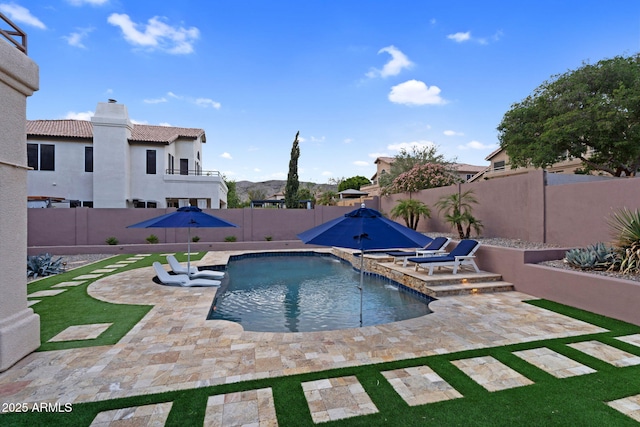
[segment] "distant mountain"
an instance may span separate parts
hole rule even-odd
[[[272,199],[277,193],[283,193],[286,186],[286,180],[271,180],[262,182],[240,181],[236,181],[236,191],[241,202],[250,201],[249,193],[263,195],[265,199]],[[300,189],[309,186],[313,194],[326,191],[337,191],[337,186],[330,184],[319,184],[308,182],[300,182]]]

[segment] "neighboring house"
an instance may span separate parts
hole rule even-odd
[[[485,169],[473,177],[470,181],[477,181],[483,179],[489,179],[527,173],[538,168],[532,167],[521,167],[512,169],[509,163],[509,157],[503,148],[498,148],[484,159],[490,162],[490,166]],[[556,163],[544,169],[550,173],[557,173],[574,174],[579,169],[583,167],[582,160],[574,158]]]
[[[380,196],[379,178],[385,174],[389,173],[391,169],[391,166],[396,159],[392,157],[377,157],[374,163],[377,165],[377,170],[371,179],[373,184],[366,186],[361,186],[360,191],[366,192],[371,196]],[[486,167],[459,163],[454,163],[453,167],[457,172],[458,176],[465,181],[469,180],[480,172],[486,169]]]
[[[218,171],[202,171],[202,145],[207,140],[203,129],[133,124],[129,118],[126,106],[111,100],[107,103],[98,103],[95,114],[90,121],[78,120],[27,120],[27,148],[28,164],[33,170],[28,171],[28,196],[33,199],[63,199],[72,207],[82,206],[100,208],[126,208],[137,207],[160,208],[192,205],[202,208],[226,208],[227,188],[222,176]]]

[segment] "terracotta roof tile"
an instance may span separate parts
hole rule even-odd
[[[27,135],[34,136],[48,136],[78,138],[86,138],[91,139],[93,136],[93,127],[91,121],[79,120],[27,120]],[[196,139],[202,135],[205,143],[204,134],[204,130],[196,128],[188,128],[134,124],[130,141],[135,142],[153,142],[169,144],[179,138]]]

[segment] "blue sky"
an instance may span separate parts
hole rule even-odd
[[[373,176],[376,156],[395,156],[400,148],[435,144],[446,158],[476,165],[488,165],[484,158],[498,147],[496,128],[506,111],[550,77],[615,55],[630,55],[640,51],[640,0],[524,0],[519,2],[458,0],[454,2],[419,1],[309,0],[286,1],[228,0],[137,1],[109,0],[0,0],[0,10],[28,34],[29,56],[40,66],[40,90],[28,99],[28,119],[90,118],[97,104],[111,98],[126,105],[134,123],[202,128],[208,135],[203,154],[203,169],[222,171],[229,179],[259,181],[286,178],[292,142],[297,130],[301,136],[299,167],[300,180],[319,183],[356,175]]]

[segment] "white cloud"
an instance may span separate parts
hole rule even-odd
[[[415,80],[410,80],[392,87],[388,97],[391,102],[410,105],[431,105],[444,104],[445,100],[440,97],[441,90],[436,86],[427,86],[424,82]]]
[[[319,138],[317,138],[313,136],[312,135],[310,141],[313,142],[324,142],[325,140],[325,136],[323,136]]]
[[[133,124],[137,124],[146,125],[148,124],[148,121],[142,121],[134,119],[130,119]]]
[[[109,0],[67,0],[68,3],[74,6],[81,6],[85,4],[88,4],[94,6],[99,6],[108,3]]]
[[[156,104],[168,102],[168,100],[164,97],[160,97],[162,98],[148,99],[144,99],[143,102],[149,104]]]
[[[370,78],[379,77],[385,77],[398,75],[404,68],[410,68],[413,64],[404,53],[402,53],[399,49],[392,45],[387,47],[383,48],[378,51],[378,54],[385,52],[391,54],[391,59],[385,64],[381,70],[373,68],[365,75]]]
[[[14,3],[6,4],[8,3],[0,3],[0,12],[6,15],[13,21],[16,23],[21,23],[38,28],[42,29],[46,29],[45,24],[37,18],[31,14],[31,12],[27,9]]]
[[[464,145],[459,146],[458,148],[462,150],[470,149],[475,150],[483,150],[492,149],[497,147],[497,144],[482,144],[481,142],[474,140],[471,141]]]
[[[447,38],[456,42],[459,43],[465,42],[471,40],[471,33],[469,32],[461,33],[463,32],[458,32],[458,33],[447,35]]]
[[[182,96],[177,95],[170,91],[166,94],[169,96],[173,98],[180,99],[182,99]]]
[[[332,176],[333,174],[332,172],[328,171],[324,171],[320,174],[323,176]]]
[[[343,141],[343,143],[348,144],[349,144],[353,142],[353,139],[349,138],[345,138]]]
[[[225,152],[220,155],[221,158],[230,159],[232,159],[232,157],[230,153],[226,152]]]
[[[170,127],[173,126],[170,123],[166,122],[162,122],[157,125],[162,126]]]
[[[193,102],[197,105],[203,107],[211,107],[215,109],[219,109],[221,108],[221,104],[220,103],[208,98],[198,98]]]
[[[120,27],[126,41],[133,45],[151,50],[160,50],[172,54],[188,54],[193,52],[193,42],[199,38],[199,30],[194,27],[187,28],[170,26],[163,22],[167,18],[159,17],[154,17],[149,19],[147,24],[139,24],[132,22],[129,16],[125,14],[112,13],[107,19],[108,23]],[[143,28],[143,31],[138,30],[139,27]]]
[[[371,162],[363,161],[354,161],[353,163],[354,165],[362,167],[363,166],[371,166]]]
[[[432,141],[420,140],[419,141],[405,142],[387,145],[387,149],[400,152],[403,149],[407,151],[411,151],[415,148],[419,150],[426,148],[430,148],[436,146]]]
[[[464,134],[465,133],[455,131],[453,130],[446,130],[442,133],[446,136],[463,136]]]
[[[92,111],[87,111],[85,112],[69,112],[65,115],[64,119],[79,120],[89,120],[94,116],[94,112]]]
[[[261,172],[261,169],[257,168],[254,168],[253,171],[256,172]]]
[[[72,32],[67,36],[63,36],[63,40],[64,38],[70,46],[82,48],[87,48],[83,43],[83,38],[84,40],[93,29],[89,28],[87,29],[80,29],[76,32]]]

